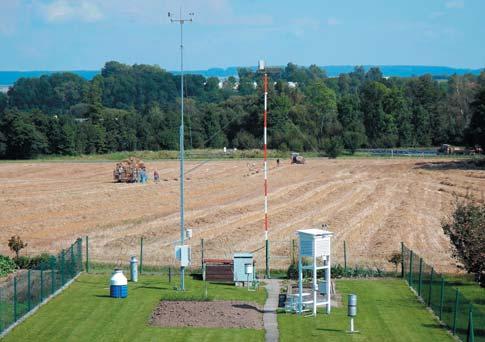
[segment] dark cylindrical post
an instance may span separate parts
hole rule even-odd
[[[266,278],[269,279],[270,279],[269,261],[269,241],[267,238],[265,241],[266,252],[266,256],[265,260],[266,264]]]
[[[457,316],[459,301],[459,291],[460,290],[456,289],[455,299],[455,303],[453,315],[453,323],[452,330],[454,336],[456,333],[456,326]]]
[[[413,287],[412,286],[412,283],[413,279],[412,275],[413,269],[413,252],[414,251],[410,250],[410,256],[409,271],[409,275],[408,280],[409,286]]]
[[[51,257],[50,263],[51,273],[51,294],[54,294],[55,290],[55,270],[54,261]]]
[[[61,276],[61,288],[65,283],[65,274],[64,276],[65,268],[65,253],[63,249],[61,252],[60,268]]]
[[[76,274],[77,274],[82,271],[82,238],[78,238],[77,243],[77,264],[76,262],[77,267]]]
[[[205,267],[204,266],[204,240],[202,237],[201,242],[201,268]]]
[[[420,256],[419,271],[419,275],[418,292],[418,296],[421,297],[422,293],[421,294],[422,284],[422,272],[423,264],[423,260]]]
[[[41,264],[41,269],[40,278],[41,282],[40,289],[40,301],[43,302],[44,296],[44,280],[43,267]]]
[[[2,333],[4,329],[3,318],[1,314],[0,316],[0,333]],[[2,298],[1,293],[1,287],[0,289],[0,312],[3,312],[5,309],[1,306],[3,306],[1,299]]]
[[[294,265],[296,262],[295,257],[296,253],[295,252],[296,248],[295,239],[292,239],[292,250],[291,263]]]
[[[17,316],[17,278],[15,275],[14,280],[14,287],[13,308],[14,318],[14,322],[16,322],[18,317]]]
[[[31,309],[31,271],[29,268],[27,276],[28,282],[27,294],[28,298],[28,311],[32,310]]]
[[[405,243],[401,242],[401,276],[404,280],[405,275],[404,260],[404,244]]]
[[[170,284],[172,279],[171,270],[171,266],[169,266],[168,273],[169,282]]]
[[[444,303],[444,289],[445,281],[442,275],[441,279],[441,283],[440,298],[440,306],[439,315],[439,319],[442,320],[443,309]]]
[[[140,239],[140,262],[139,269],[140,275],[143,271],[143,239],[144,241],[143,235]]]
[[[86,272],[89,273],[90,271],[89,253],[89,238],[90,237],[86,236]]]
[[[473,313],[473,306],[471,303],[469,309],[468,325],[467,342],[474,342],[474,332]]]
[[[344,270],[346,273],[347,269],[347,255],[346,242],[344,239],[343,243],[344,251]]]
[[[74,278],[75,274],[75,262],[74,251],[74,247],[75,246],[71,245],[70,250],[71,257],[70,264],[71,264],[70,271],[70,279]]]
[[[428,306],[431,307],[432,301],[432,297],[431,299],[432,294],[433,280],[434,273],[434,269],[432,266],[431,271],[430,278],[429,289]]]

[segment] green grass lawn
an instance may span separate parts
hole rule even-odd
[[[295,341],[299,339],[303,341],[410,341],[453,341],[452,337],[445,331],[425,308],[423,304],[419,303],[415,296],[402,280],[337,280],[337,291],[343,295],[344,306],[333,309],[331,315],[318,314],[317,318],[309,317],[301,317],[296,315],[282,313],[278,315],[278,319],[281,341]],[[350,292],[358,295],[358,312],[355,322],[356,328],[361,333],[350,335],[346,332],[349,328],[347,313],[347,296]]]
[[[191,299],[200,300],[205,297],[205,287],[203,281],[195,281],[186,276],[186,292],[179,292],[172,288],[178,284],[175,279],[170,285],[165,277],[142,275],[137,284],[129,283],[129,294],[127,299],[113,299],[109,297],[109,275],[91,275],[83,274],[72,285],[7,335],[4,341],[172,341],[264,341],[264,330],[244,329],[175,328],[162,328],[148,326],[149,316],[161,299]],[[261,288],[256,292],[249,292],[245,289],[223,284],[208,284],[208,295],[209,299],[254,301],[262,305],[266,299],[266,291]]]

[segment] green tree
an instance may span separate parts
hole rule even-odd
[[[444,233],[449,236],[451,244],[453,248],[453,255],[462,263],[464,268],[470,273],[474,273],[476,277],[476,281],[484,288],[485,286],[485,204],[474,203],[472,199],[468,199],[465,201],[457,201],[454,212],[450,218],[442,224]]]
[[[8,100],[7,95],[1,92],[0,93],[0,114],[3,113],[7,106],[8,102]]]
[[[363,113],[363,121],[368,139],[369,145],[373,147],[391,147],[396,145],[398,139],[396,123],[392,113],[385,113],[385,101],[390,91],[385,85],[379,82],[371,81],[367,81],[361,89],[360,97],[361,103],[361,109]]]
[[[323,147],[326,154],[329,158],[336,158],[341,154],[343,146],[340,138],[336,136],[331,136],[333,137],[325,138],[323,142]]]
[[[308,108],[310,113],[315,121],[316,125],[313,132],[320,142],[320,146],[323,142],[323,139],[330,138],[341,134],[342,128],[338,118],[336,95],[334,91],[326,86],[323,80],[317,80],[311,82],[306,89],[309,102]]]
[[[485,85],[478,93],[475,98],[475,99],[471,105],[472,116],[470,124],[468,129],[466,133],[469,144],[473,145],[477,144],[485,148]]]
[[[13,110],[7,110],[0,120],[0,130],[3,134],[5,143],[5,156],[9,158],[19,159],[30,158],[38,154],[44,153],[47,151],[48,141],[45,135],[36,128],[28,114]]]

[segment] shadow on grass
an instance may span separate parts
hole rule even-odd
[[[132,289],[134,290],[145,289],[162,290],[168,290],[172,289],[168,287],[154,286],[139,286],[135,288]]]
[[[481,299],[477,299],[473,300],[474,304],[481,305],[485,305],[485,298],[483,299],[479,298]]]
[[[439,324],[422,324],[422,326],[426,328],[439,329],[444,329],[442,328],[444,327]]]
[[[342,330],[336,329],[321,328],[317,328],[316,330],[321,331],[332,332],[336,332],[344,334],[346,334],[346,332]]]
[[[94,297],[101,298],[113,298],[109,295],[94,295]]]
[[[262,310],[252,305],[246,304],[234,304],[233,307],[241,309],[253,310],[258,312],[260,313],[264,313],[265,311],[266,310]],[[275,312],[273,309],[272,311],[268,311],[271,312]]]
[[[219,286],[231,286],[235,284],[232,282],[226,282],[228,283],[220,282],[208,282],[209,284]]]

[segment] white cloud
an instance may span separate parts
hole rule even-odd
[[[331,17],[327,19],[327,25],[330,26],[335,26],[340,24],[340,21],[337,19],[333,17]]]
[[[7,1],[0,1],[0,34],[2,35],[9,36],[14,34],[16,30],[17,22],[19,19],[19,10],[21,5],[20,0],[11,0]]]
[[[83,2],[82,2],[80,6],[80,10],[84,12],[83,13],[82,17],[83,17],[85,21],[97,21],[103,18],[103,15],[98,7],[93,3],[90,3],[85,1]]]
[[[450,0],[452,1],[448,1],[445,3],[445,7],[449,9],[461,9],[465,7],[465,3],[464,0]]]
[[[50,22],[73,20],[79,20],[87,22],[94,22],[103,18],[103,14],[95,1],[90,1],[86,0],[80,1],[57,0],[49,4],[40,5],[41,12],[46,20]]]

